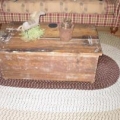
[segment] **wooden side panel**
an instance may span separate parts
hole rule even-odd
[[[2,74],[5,79],[11,78],[12,79],[35,79],[54,80],[75,81],[94,81],[94,80],[96,69],[98,58],[98,56],[93,55],[93,56],[88,54],[84,55],[84,56],[80,54],[68,54],[62,53],[64,54],[48,53],[37,53],[31,52],[27,53],[23,52],[13,52],[9,53],[9,52],[4,53],[4,52],[0,54],[0,61],[2,70]]]

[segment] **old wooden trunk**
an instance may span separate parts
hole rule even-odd
[[[45,33],[43,37],[40,39],[36,41],[32,42],[25,42],[20,38],[19,34],[14,35],[7,44],[2,42],[0,44],[0,61],[2,77],[5,79],[24,79],[47,80],[68,81],[83,81],[94,82],[98,59],[101,54],[102,56],[101,48],[96,29],[93,27],[89,27],[83,26],[79,24],[75,24],[72,40],[65,42],[67,41],[60,41],[58,28],[50,28],[49,29],[48,24],[42,24],[41,26],[44,30],[45,28]],[[88,38],[91,37],[92,39],[92,44],[89,43]],[[5,25],[1,26],[4,27]]]

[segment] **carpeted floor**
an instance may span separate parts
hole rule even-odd
[[[29,87],[29,88],[14,87],[4,86],[8,84],[4,84],[0,85],[0,120],[120,120],[120,78],[118,78],[117,81],[113,82],[112,85],[109,85],[103,88],[87,90],[77,89],[38,89]],[[99,35],[103,51],[104,54],[114,60],[120,68],[120,38],[118,38],[110,34],[108,34],[100,32]]]

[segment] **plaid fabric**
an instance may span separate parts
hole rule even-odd
[[[116,0],[115,4],[116,2],[116,4],[114,17],[116,18],[114,22],[115,27],[116,26],[120,26],[120,0]]]
[[[0,12],[4,11],[2,9],[3,0],[0,0]]]
[[[114,2],[114,0],[106,0],[107,6],[106,10],[106,14],[113,13],[115,12],[115,8],[116,6]]]
[[[101,15],[97,14],[74,14],[60,13],[62,14],[58,13],[50,13],[48,14],[44,15],[46,16],[41,16],[40,21],[41,22],[59,22],[63,21],[63,19],[67,17],[72,19],[73,23],[89,24],[93,24],[97,26],[114,26],[114,15],[105,15],[99,14]],[[25,14],[13,13],[1,13],[0,22],[1,23],[6,23],[12,21],[25,21],[29,19],[29,14]]]
[[[112,0],[106,0],[107,4],[107,8],[106,8],[108,12],[109,13],[109,11],[113,11],[113,8],[115,12],[114,12],[115,14],[84,14],[62,13],[49,13],[44,16],[41,16],[40,21],[41,22],[59,22],[63,21],[64,18],[67,17],[71,18],[74,23],[89,24],[93,24],[97,26],[112,26],[116,27],[120,26],[120,22],[119,24],[120,18],[120,0],[114,1],[114,4]],[[29,19],[30,15],[31,14],[26,13],[22,14],[24,13],[8,13],[0,12],[0,23],[5,23],[13,21],[27,21]]]
[[[28,20],[30,15],[28,14],[14,13],[7,13],[1,12],[0,15],[0,23],[5,23],[15,21],[24,21]]]
[[[2,9],[0,7],[0,12],[2,12]]]
[[[116,18],[114,22],[114,26],[120,26],[120,10],[119,8],[118,14],[119,15],[114,17]],[[120,5],[119,6],[120,8]]]
[[[120,5],[120,0],[116,0],[115,4],[114,2],[115,6],[115,13],[114,11],[115,14],[113,15],[119,15]]]

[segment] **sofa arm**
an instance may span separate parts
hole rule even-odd
[[[4,0],[0,0],[0,12],[3,12],[3,4]]]
[[[120,0],[110,0],[114,2],[116,10],[120,9]]]
[[[119,12],[120,9],[120,0],[106,0],[106,3],[107,3],[107,10],[109,14],[109,11],[111,11],[112,10],[114,11],[114,15],[117,16]],[[113,10],[114,9],[114,10]]]
[[[120,4],[120,0],[113,0],[115,4]]]
[[[120,22],[119,24],[120,18],[120,0],[110,0],[113,1],[115,6],[114,19],[114,27],[116,27],[120,26]]]

